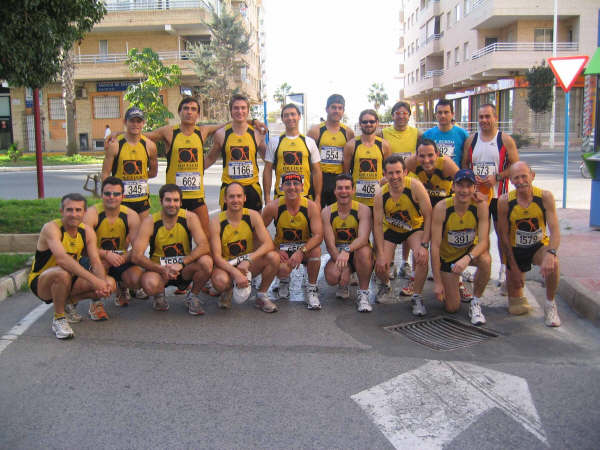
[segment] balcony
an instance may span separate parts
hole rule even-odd
[[[206,9],[206,2],[199,0],[105,0],[104,2],[108,13],[115,12],[151,10],[153,11],[160,10],[187,9],[194,9],[199,8]]]
[[[440,14],[440,0],[429,0],[425,8],[420,10],[418,14],[418,24],[421,25],[427,20],[433,16],[436,16]]]
[[[418,50],[420,59],[421,57],[438,54],[443,54],[443,47],[440,41],[443,38],[444,34],[443,32],[440,33],[432,34],[424,39],[420,45]]]
[[[442,69],[438,69],[436,70],[432,70],[426,71],[423,77],[425,79],[426,79],[443,76],[442,75],[444,74],[444,70]]]
[[[553,14],[553,2],[550,0],[531,0],[527,1],[517,0],[473,0],[471,8],[464,13],[464,18],[469,20],[468,27],[476,29],[488,29],[501,28],[511,23],[522,20],[533,20],[541,18],[544,20],[552,20]],[[571,17],[576,17],[581,15],[588,6],[583,6],[586,2],[573,2],[561,2],[559,21],[565,20]]]
[[[110,53],[106,54],[99,54],[75,55],[75,64],[89,64],[124,63],[127,59],[127,53]],[[167,51],[157,52],[161,61],[186,60],[190,59],[193,52],[189,51],[176,51]]]
[[[552,53],[553,49],[553,43],[515,42],[510,43],[496,42],[473,52],[470,59],[474,60],[498,52],[516,52],[520,53],[537,52],[548,52]],[[578,42],[562,42],[557,44],[557,52],[577,52],[579,47]],[[528,58],[535,57],[537,56],[529,54]]]

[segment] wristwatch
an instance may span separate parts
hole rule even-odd
[[[307,251],[307,250],[306,246],[302,246],[300,249],[303,255],[306,255]]]
[[[428,249],[429,249],[430,245],[429,242],[421,242],[421,244],[420,244],[423,248]]]
[[[548,249],[547,252],[555,256],[556,258],[557,254],[557,250],[555,249]]]

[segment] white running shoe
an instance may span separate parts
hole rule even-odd
[[[396,278],[397,274],[397,270],[395,264],[392,262],[390,265],[389,270],[388,277],[390,280],[394,280]]]
[[[349,287],[347,286],[338,286],[338,288],[336,291],[336,297],[341,299],[346,300],[350,297]]]
[[[419,294],[413,294],[412,299],[411,297],[412,307],[412,314],[416,316],[422,317],[426,315],[427,313],[423,300],[422,296]]]
[[[147,293],[145,292],[143,288],[140,288],[135,291],[135,298],[142,300],[147,300],[149,297]]]
[[[409,279],[412,275],[412,269],[409,262],[406,261],[401,265],[400,270],[400,276],[406,279]]]
[[[388,304],[395,303],[395,301],[393,298],[393,293],[390,281],[385,284],[381,283],[376,296],[376,303],[384,304]]]
[[[65,311],[65,317],[68,323],[78,323],[82,321],[83,320],[83,316],[78,313],[76,309],[76,305],[72,304],[66,304],[64,309]]]
[[[358,295],[357,302],[357,308],[358,312],[371,312],[373,308],[372,307],[372,306],[369,302],[368,294],[364,292],[360,292]]]
[[[307,297],[307,308],[310,310],[319,310],[322,308],[320,302],[318,295],[317,289],[311,289],[309,288],[306,293]]]
[[[63,318],[53,319],[52,324],[52,330],[55,334],[58,339],[66,339],[71,338],[75,335],[66,318],[67,317],[61,317]]]
[[[288,299],[289,297],[289,289],[290,279],[288,278],[286,279],[280,279],[279,282],[278,295],[280,299]]]
[[[469,308],[469,316],[473,325],[482,325],[486,323],[486,320],[481,310],[481,306],[479,301],[477,302],[471,301]]]
[[[561,323],[557,310],[556,301],[551,301],[553,302],[546,301],[546,304],[544,308],[545,321],[545,325],[549,327],[560,327]]]

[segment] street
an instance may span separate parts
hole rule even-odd
[[[20,449],[43,448],[417,448],[484,449],[597,448],[600,437],[600,330],[574,314],[563,300],[557,299],[563,325],[557,329],[545,328],[543,320],[544,287],[532,278],[525,291],[534,309],[528,316],[510,317],[506,310],[507,297],[500,296],[495,267],[483,300],[487,329],[497,335],[472,346],[449,351],[437,351],[383,328],[414,321],[407,297],[392,305],[375,305],[372,314],[357,314],[353,301],[335,299],[335,288],[319,282],[323,311],[308,311],[301,301],[278,302],[279,312],[265,315],[250,302],[226,311],[217,308],[215,299],[205,296],[206,316],[190,317],[179,296],[167,295],[172,308],[166,313],[153,312],[149,301],[133,300],[128,308],[118,308],[110,301],[106,303],[110,321],[74,323],[75,339],[65,342],[57,341],[50,329],[52,312],[26,290],[0,303],[0,374],[0,448]],[[535,165],[537,185],[553,191],[557,201],[562,201],[562,153],[523,153],[521,157]],[[35,172],[0,174],[2,198],[35,198]],[[579,152],[572,152],[569,174],[568,208],[589,208],[590,180],[581,179],[578,170]],[[47,172],[47,195],[59,195],[69,190],[81,191],[83,172]],[[217,209],[220,166],[206,172],[208,210]],[[424,296],[429,318],[444,315],[428,281]],[[29,328],[16,326],[35,308],[41,316]],[[468,324],[466,304],[451,318]],[[83,315],[89,302],[82,301],[78,309]],[[396,279],[394,286],[397,292],[405,281]],[[494,241],[492,247],[496,267],[498,259]],[[159,184],[151,183],[151,192],[157,192]]]

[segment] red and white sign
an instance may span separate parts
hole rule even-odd
[[[567,92],[570,90],[578,76],[589,60],[589,56],[573,56],[569,57],[552,57],[547,59],[550,67],[563,90]]]

